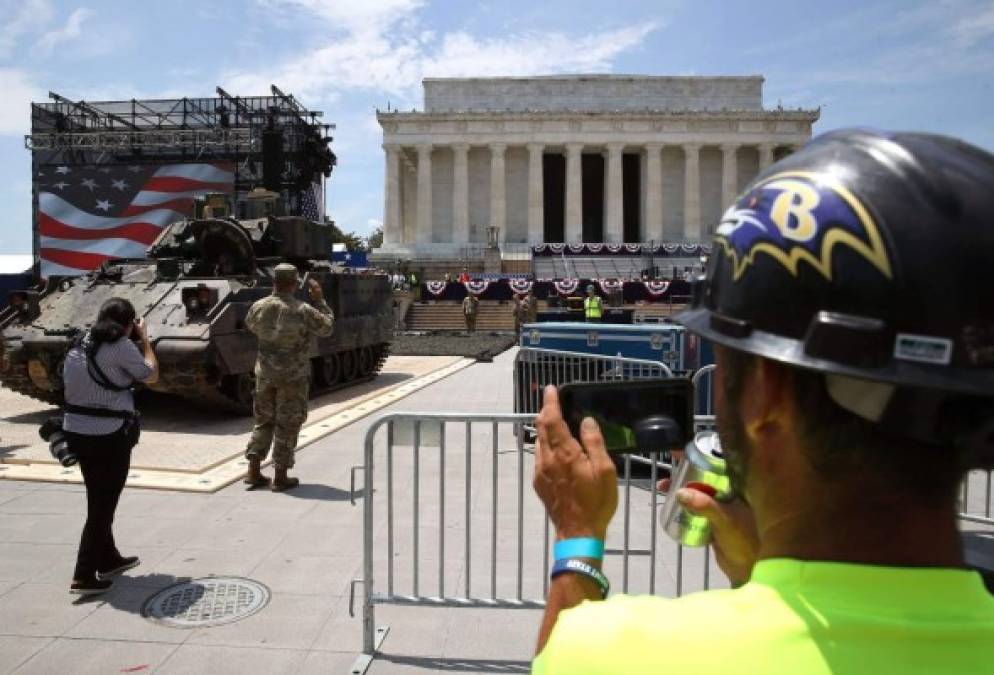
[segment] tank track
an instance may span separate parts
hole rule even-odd
[[[206,385],[173,393],[191,403],[211,409],[242,415],[248,415],[252,413],[251,405],[238,400],[230,388]],[[48,404],[57,406],[63,403],[62,392],[53,392],[40,389],[33,384],[27,374],[26,366],[20,367],[15,366],[0,378],[0,385],[20,394],[25,395]],[[389,354],[389,343],[382,343],[374,346],[373,365],[369,374],[329,386],[312,386],[309,396],[314,397],[355,385],[371,381],[379,374]]]
[[[9,371],[0,378],[0,385],[17,393],[43,402],[52,405],[57,406],[63,404],[63,396],[61,392],[54,392],[41,389],[34,385],[27,374],[27,367],[11,366]]]

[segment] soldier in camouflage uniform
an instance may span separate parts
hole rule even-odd
[[[254,403],[255,426],[246,450],[249,467],[245,482],[252,488],[270,485],[270,479],[261,473],[261,466],[272,444],[275,474],[271,490],[282,491],[298,486],[300,480],[286,476],[294,464],[294,452],[300,428],[306,418],[310,370],[310,346],[312,338],[331,335],[333,323],[333,313],[324,300],[320,285],[313,279],[309,281],[308,291],[313,307],[293,296],[299,286],[296,267],[283,262],[274,269],[274,294],[253,303],[244,323],[258,338],[259,342],[255,371],[256,383]]]
[[[476,327],[477,314],[478,314],[479,301],[477,297],[469,292],[462,302],[462,310],[465,318],[466,328],[468,332],[474,332]]]
[[[524,300],[526,306],[524,323],[536,323],[538,320],[538,300],[534,295],[532,290],[529,290]]]

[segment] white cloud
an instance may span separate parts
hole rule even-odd
[[[63,43],[77,39],[82,35],[82,23],[94,13],[89,8],[77,8],[71,13],[62,27],[49,31],[42,35],[35,47],[44,53],[49,53],[57,46]]]
[[[46,24],[52,17],[52,10],[48,0],[8,0],[0,3],[0,16],[6,17],[0,26],[0,58],[7,58],[15,48],[21,37],[32,32],[42,25]]]
[[[282,7],[298,8],[306,10],[325,19],[333,26],[339,26],[351,32],[364,33],[375,30],[380,30],[411,14],[425,3],[421,0],[368,0],[364,2],[354,2],[338,0],[260,0],[259,4],[278,10]]]
[[[0,134],[25,134],[30,131],[31,121],[30,102],[45,99],[45,91],[33,84],[29,76],[24,70],[15,68],[0,68],[0,91],[5,92],[0,99]]]
[[[975,12],[962,17],[950,25],[948,30],[961,46],[970,47],[986,39],[994,37],[994,6],[986,6]]]
[[[251,71],[232,71],[223,78],[224,85],[235,91],[264,91],[272,81],[306,99],[326,100],[331,93],[344,90],[366,90],[394,97],[395,107],[406,108],[418,103],[420,82],[425,77],[440,76],[548,74],[583,71],[607,71],[620,54],[637,46],[661,24],[648,22],[580,35],[572,35],[559,31],[528,31],[481,39],[462,30],[439,35],[418,26],[416,15],[422,4],[419,0],[384,0],[360,4],[320,0],[269,0],[268,7],[289,6],[302,8],[326,20],[324,45],[265,72]]]
[[[610,70],[613,61],[619,54],[637,46],[657,27],[655,22],[581,36],[573,36],[558,32],[545,33],[533,32],[481,40],[463,32],[450,33],[444,36],[441,47],[436,53],[424,56],[421,62],[422,75],[430,77],[465,76],[530,75],[561,72],[594,72]]]

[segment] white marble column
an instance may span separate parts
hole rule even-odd
[[[465,143],[452,144],[453,159],[453,243],[468,243],[470,238],[469,229],[468,175],[468,159],[469,145]]]
[[[763,143],[758,146],[759,152],[759,171],[762,172],[773,163],[773,144],[767,143]]]
[[[493,143],[488,146],[491,154],[491,192],[490,225],[498,228],[499,241],[503,243],[506,239],[506,219],[505,156],[506,144]]]
[[[417,147],[418,160],[417,179],[417,230],[416,237],[417,243],[432,243],[432,223],[433,219],[432,202],[432,166],[431,162],[432,144],[422,144]]]
[[[385,179],[384,202],[383,231],[383,244],[389,244],[403,243],[403,223],[401,219],[400,168],[400,146],[392,143],[383,145],[385,152]]]
[[[686,144],[682,146],[685,158],[684,201],[684,241],[701,241],[700,202],[700,177],[699,158],[700,144]]]
[[[582,186],[582,143],[567,143],[566,148],[566,178],[565,211],[565,238],[568,243],[581,243],[583,239]]]
[[[529,159],[528,206],[528,242],[533,245],[542,243],[544,239],[544,205],[543,144],[535,143],[529,143],[527,147]]]
[[[656,143],[651,143],[645,145],[646,153],[646,180],[645,184],[646,196],[645,221],[642,228],[642,239],[647,240],[652,240],[658,243],[663,241],[664,237],[663,224],[663,212],[662,193],[663,189],[662,176],[662,160],[661,156],[662,144]]]
[[[622,156],[624,143],[608,143],[607,148],[607,176],[605,241],[611,243],[622,243],[624,239],[623,210],[623,167]]]
[[[737,156],[738,144],[727,143],[721,146],[723,159],[722,170],[722,213],[733,203],[737,195]]]

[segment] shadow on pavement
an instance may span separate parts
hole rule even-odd
[[[115,578],[114,588],[103,594],[94,596],[81,596],[73,601],[73,605],[98,604],[104,604],[109,605],[115,609],[140,615],[144,600],[136,604],[134,596],[140,592],[149,597],[163,589],[174,584],[188,582],[193,578],[188,576],[178,577],[174,575],[157,573],[130,576],[126,575]]]
[[[531,665],[530,661],[489,659],[466,659],[442,657],[411,657],[379,653],[376,659],[393,663],[438,671],[473,673],[526,673],[530,671]]]
[[[59,413],[60,409],[55,407],[38,411],[17,414],[2,418],[3,420],[11,423],[30,424],[36,424],[40,426],[46,419]]]
[[[327,485],[319,484],[302,483],[296,487],[281,494],[302,499],[329,501],[349,501],[351,493],[347,490],[344,490]],[[358,500],[363,497],[363,490],[359,489],[354,494],[354,498]]]

